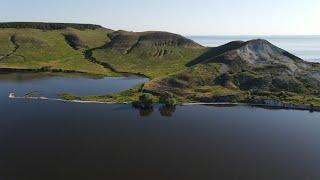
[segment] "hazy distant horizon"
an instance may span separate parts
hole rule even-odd
[[[276,36],[281,37],[285,36],[289,37],[310,36],[320,36],[320,31],[319,34],[296,34],[292,35],[288,34],[247,34],[202,34],[204,35],[198,34],[180,34],[187,37],[224,37],[228,36],[232,37],[233,36],[235,37],[240,36],[257,37],[261,36],[262,37],[272,37]],[[117,31],[123,30],[124,31],[138,32],[149,31],[162,31],[167,32],[174,33],[178,34],[177,32],[161,30],[162,29],[153,29],[147,30],[135,31],[128,29],[113,29],[107,26],[106,26],[99,24],[87,22],[81,22],[83,23],[75,22],[67,22],[61,21],[63,22],[57,21],[1,21],[0,23],[4,23],[21,22],[29,22],[48,23],[58,23],[77,24],[90,24],[99,25],[103,27],[104,28],[111,29]]]
[[[126,0],[93,0],[87,1],[71,0],[65,1],[33,0],[31,3],[27,0],[0,0],[1,4],[0,9],[0,21],[7,22],[17,21],[44,22],[68,22],[98,24],[111,29],[118,30],[120,29],[130,31],[149,31],[153,30],[166,31],[189,36],[192,35],[202,35],[206,36],[217,35],[320,35],[320,23],[317,23],[320,16],[320,1],[316,0],[307,0],[303,1],[297,0],[271,0],[267,1],[251,0],[236,1],[232,0],[198,0],[197,2],[190,0],[164,0],[160,1],[146,0],[138,0],[134,1]]]

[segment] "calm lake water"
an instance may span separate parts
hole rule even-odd
[[[141,111],[128,105],[83,104],[19,99],[11,100],[7,97],[9,92],[17,92],[22,93],[37,90],[46,95],[54,95],[61,90],[71,90],[76,94],[86,95],[101,92],[106,93],[126,89],[147,79],[134,77],[91,79],[76,77],[47,76],[41,78],[32,75],[0,75],[0,106],[1,110],[0,127],[0,180],[49,180],[66,179],[70,180],[89,179],[154,179],[164,180],[179,179],[205,179],[255,180],[259,179],[274,180],[289,180],[320,179],[320,114],[306,111],[284,110],[272,110],[242,106],[232,107],[192,106],[179,106],[174,109],[167,109],[157,106],[151,111]]]
[[[141,84],[149,80],[146,78],[142,78],[137,76],[119,77],[97,77],[93,76],[81,77],[81,75],[52,74],[44,73],[15,73],[13,74],[0,74],[0,93],[4,95],[12,92],[16,94],[16,96],[23,96],[28,93],[33,92],[38,96],[53,97],[57,97],[58,93],[66,92],[81,96],[92,95],[101,95],[113,93],[126,90],[136,85]]]
[[[240,40],[245,41],[258,38],[265,39],[269,41],[275,45],[290,52],[303,59],[309,61],[320,62],[320,36],[192,36],[188,37],[195,41],[205,46],[214,47],[222,45],[227,43],[231,41]]]

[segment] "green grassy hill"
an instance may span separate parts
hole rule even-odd
[[[0,68],[29,69],[41,69],[69,71],[75,71],[96,74],[110,75],[114,74],[111,70],[107,69],[100,65],[88,61],[83,54],[85,50],[102,45],[109,41],[107,34],[112,31],[104,28],[88,29],[77,29],[66,26],[65,28],[57,29],[49,29],[25,28],[26,26],[22,28],[1,28],[5,25],[0,24]],[[70,45],[74,40],[80,48],[75,48]],[[73,39],[68,39],[68,37],[73,37]]]
[[[139,73],[154,78],[171,74],[182,69],[186,68],[185,64],[197,57],[207,50],[207,49],[192,41],[179,35],[165,32],[140,32],[142,33],[119,31],[115,32],[97,25],[79,24],[47,23],[0,23],[0,68],[23,69],[36,69],[51,70],[74,71],[97,74],[109,75],[113,75],[119,72]]]
[[[148,32],[138,33],[119,31],[109,34],[111,41],[104,46],[93,51],[93,56],[99,61],[108,64],[118,71],[125,72],[138,73],[146,75],[153,78],[169,75],[185,68],[185,66],[188,62],[202,54],[207,49],[190,40],[178,35],[164,32]]]

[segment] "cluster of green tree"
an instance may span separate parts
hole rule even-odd
[[[152,94],[146,93],[144,93],[139,96],[139,100],[132,103],[134,107],[137,107],[143,109],[149,109],[153,107],[154,102],[154,98]],[[160,96],[159,99],[159,103],[165,105],[163,106],[171,107],[176,105],[177,103],[177,102],[173,94],[169,92],[166,92]]]
[[[65,23],[51,23],[33,22],[10,22],[6,23],[0,23],[0,28],[29,28],[45,30],[55,30],[64,29],[70,27],[76,29],[82,30],[87,29],[96,29],[101,28],[103,27],[99,25],[87,24],[83,24]]]
[[[177,101],[172,93],[168,92],[165,92],[160,96],[159,101],[160,103],[165,105],[166,106],[170,107],[171,106],[175,106],[177,103]]]
[[[154,97],[152,94],[146,93],[144,93],[139,96],[139,100],[135,102],[132,103],[134,107],[139,108],[140,116],[146,117],[151,115],[152,114],[154,110],[153,107],[154,101]],[[159,111],[162,116],[171,117],[176,110],[176,106],[177,102],[173,94],[169,92],[166,92],[160,96],[159,99],[159,103],[163,105],[159,109]]]
[[[149,109],[153,108],[153,102],[154,104],[153,95],[148,93],[144,93],[139,96],[139,100],[134,102],[132,102],[132,105],[135,107],[143,109]]]

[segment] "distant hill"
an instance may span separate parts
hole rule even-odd
[[[78,29],[79,30],[92,29],[94,30],[99,28],[103,28],[103,27],[99,25],[89,24],[84,24],[66,23],[53,23],[35,22],[6,22],[4,23],[0,23],[0,28],[18,28],[16,29],[27,28],[37,29],[46,30],[56,30],[70,28]]]

